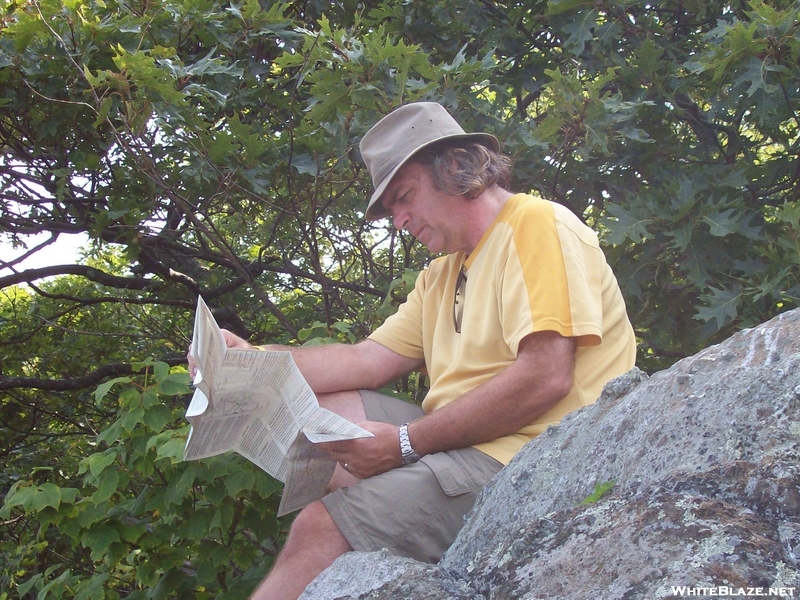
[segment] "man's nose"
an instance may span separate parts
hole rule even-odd
[[[399,210],[392,210],[392,218],[394,227],[399,231],[401,231],[405,228],[408,223],[409,219],[408,214],[403,211]]]

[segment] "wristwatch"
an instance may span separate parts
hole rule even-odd
[[[403,466],[415,463],[421,458],[421,455],[414,451],[411,445],[408,433],[408,429],[409,423],[405,423],[399,427],[399,438],[402,461]]]

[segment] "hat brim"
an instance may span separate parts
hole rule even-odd
[[[423,144],[418,147],[401,161],[394,168],[383,180],[373,193],[369,201],[365,214],[366,219],[370,221],[381,219],[389,215],[389,210],[388,212],[379,200],[399,170],[421,150],[431,145],[444,140],[459,140],[480,142],[498,152],[500,148],[499,140],[493,135],[486,133],[464,133],[462,134],[449,134],[438,137]]]

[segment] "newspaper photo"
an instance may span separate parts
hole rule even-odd
[[[190,353],[198,366],[194,382],[195,391],[185,415],[191,426],[184,452],[184,460],[202,459],[230,451],[236,451],[285,485],[278,517],[296,510],[323,496],[336,464],[327,454],[315,448],[314,443],[370,437],[371,433],[340,416],[319,406],[315,395],[297,367],[290,352],[227,348],[221,331],[210,310],[199,296]]]

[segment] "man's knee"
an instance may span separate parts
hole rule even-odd
[[[321,501],[316,501],[304,508],[296,517],[291,527],[284,551],[298,551],[303,547],[308,549],[312,548],[326,553],[332,553],[338,555],[353,550],[344,537]]]
[[[317,396],[319,405],[355,423],[367,420],[363,402],[360,393],[356,390],[321,394]]]

